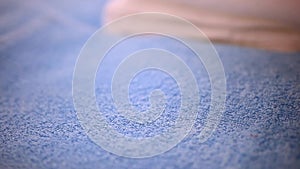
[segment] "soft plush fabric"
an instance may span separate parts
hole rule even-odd
[[[75,1],[62,2],[58,1],[45,2],[37,1],[2,1],[0,7],[1,15],[0,40],[1,44],[0,53],[0,169],[37,168],[55,169],[132,168],[132,169],[149,168],[157,169],[162,168],[229,168],[300,168],[300,71],[300,53],[275,53],[247,48],[222,45],[215,45],[224,66],[227,82],[227,91],[226,110],[217,129],[206,142],[200,144],[196,136],[201,132],[209,108],[210,92],[210,85],[205,70],[201,64],[193,66],[192,70],[199,70],[198,82],[201,90],[201,105],[198,117],[190,134],[181,142],[169,151],[154,157],[142,159],[134,159],[117,156],[104,150],[89,139],[77,118],[72,98],[72,78],[76,60],[81,48],[90,35],[101,26],[101,12],[105,3],[100,1],[91,2]],[[113,58],[123,57],[137,49],[151,47],[160,47],[168,49],[181,56],[191,63],[198,63],[193,61],[192,53],[180,44],[167,38],[157,37],[137,37],[120,44],[109,54],[97,73],[96,84],[96,95],[99,108],[105,112],[108,122],[121,132],[128,136],[137,137],[150,136],[164,131],[165,127],[171,127],[172,123],[176,118],[176,113],[166,113],[165,117],[168,125],[158,123],[154,125],[140,127],[136,125],[129,126],[127,121],[115,116],[115,109],[111,103],[110,88],[105,83],[118,60]],[[143,110],[149,106],[148,93],[154,88],[161,87],[169,99],[169,110],[176,110],[178,103],[176,84],[174,80],[158,71],[150,71],[140,75],[134,80],[130,89],[130,99],[138,109]]]

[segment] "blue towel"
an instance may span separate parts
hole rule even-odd
[[[267,168],[299,168],[300,160],[300,53],[278,53],[234,46],[215,44],[216,49],[224,66],[227,83],[226,109],[217,128],[206,142],[200,144],[197,136],[201,131],[205,123],[209,107],[211,93],[209,79],[203,65],[194,60],[193,53],[181,44],[165,37],[136,37],[120,43],[105,57],[96,75],[96,85],[95,92],[98,106],[109,123],[119,132],[129,137],[150,137],[163,132],[168,128],[172,126],[178,115],[177,111],[180,103],[179,90],[175,80],[163,73],[156,70],[143,72],[134,78],[129,89],[129,97],[133,105],[139,110],[146,110],[149,106],[149,95],[152,90],[158,88],[165,92],[167,100],[167,107],[161,118],[156,122],[146,125],[135,124],[119,116],[112,102],[109,83],[113,70],[120,62],[123,57],[139,49],[157,47],[169,50],[182,57],[191,65],[191,69],[199,72],[197,79],[199,84],[201,103],[197,119],[189,135],[171,150],[153,157],[141,159],[122,157],[106,151],[90,139],[80,124],[73,104],[72,93],[72,79],[77,57],[86,40],[101,26],[101,15],[105,1],[82,2],[78,0],[70,2],[53,1],[45,2],[29,0],[24,2],[10,1],[2,1],[0,7],[1,14],[0,43],[0,168],[7,169],[24,168],[53,168],[57,169],[76,168],[81,169],[106,168],[151,168],[155,169],[166,168]]]

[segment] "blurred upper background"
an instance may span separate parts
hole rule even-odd
[[[256,0],[252,1],[222,0],[200,0],[196,1],[188,0],[121,0],[84,2],[78,1],[39,1],[35,0],[23,1],[1,1],[0,6],[1,10],[0,14],[0,39],[1,49],[14,43],[19,42],[27,36],[32,35],[35,31],[42,30],[47,26],[47,31],[51,31],[51,25],[57,31],[55,36],[62,41],[72,39],[78,39],[78,37],[87,37],[100,27],[103,21],[108,22],[123,16],[140,12],[160,12],[172,14],[186,19],[191,22],[203,31],[213,42],[217,42],[247,46],[276,51],[292,52],[296,51],[300,51],[300,13],[298,9],[300,6],[300,1],[294,0],[283,1],[279,0]],[[197,39],[197,35],[192,35],[185,31],[183,27],[176,25],[176,28],[181,30],[183,36],[187,36],[193,39]],[[166,22],[158,19],[156,25],[166,25],[173,29],[175,28],[172,24]],[[138,24],[145,25],[150,21],[135,23],[134,27],[139,28]],[[70,37],[64,34],[72,34]],[[62,30],[69,30],[65,32]]]

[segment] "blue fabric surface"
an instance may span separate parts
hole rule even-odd
[[[46,2],[38,1],[2,1],[0,7],[1,14],[0,43],[0,169],[23,168],[137,168],[254,168],[299,168],[300,164],[300,60],[300,53],[288,54],[276,53],[232,46],[215,45],[223,63],[227,80],[227,91],[226,110],[217,129],[209,140],[204,143],[200,144],[195,136],[199,134],[205,121],[210,101],[210,86],[206,72],[201,64],[193,60],[192,53],[180,44],[169,39],[160,37],[144,38],[138,37],[119,44],[106,58],[98,71],[95,90],[99,107],[104,111],[109,123],[126,135],[134,137],[149,137],[164,131],[165,128],[170,127],[175,119],[178,106],[177,90],[175,80],[157,71],[144,72],[135,78],[130,88],[130,99],[139,110],[146,110],[150,103],[147,96],[152,89],[160,88],[165,92],[168,99],[168,110],[159,121],[148,126],[140,126],[129,122],[117,115],[111,101],[108,82],[112,71],[121,58],[135,50],[151,47],[158,47],[165,48],[183,57],[199,75],[197,79],[201,89],[201,106],[198,117],[190,134],[180,143],[168,152],[151,158],[141,159],[133,159],[120,157],[105,151],[90,140],[78,121],[72,100],[72,76],[77,57],[81,48],[90,35],[101,26],[101,13],[105,2],[99,1],[92,2],[70,1],[63,2],[57,1]]]

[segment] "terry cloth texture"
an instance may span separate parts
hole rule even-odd
[[[168,123],[158,123],[147,126],[132,125],[115,114],[115,109],[111,103],[110,87],[106,84],[110,74],[120,59],[135,50],[150,47],[159,47],[166,48],[183,57],[188,62],[192,64],[191,69],[199,71],[198,81],[201,92],[201,105],[198,117],[189,135],[175,147],[167,152],[154,157],[143,159],[133,159],[121,157],[108,152],[90,140],[81,126],[77,117],[72,98],[72,77],[77,57],[86,40],[100,27],[101,12],[105,3],[101,1],[88,2],[78,1],[66,2],[56,1],[46,2],[30,1],[2,1],[0,7],[0,43],[0,169],[7,169],[53,169],[89,169],[128,168],[137,169],[144,168],[149,169],[198,168],[275,168],[299,168],[300,162],[300,53],[289,54],[275,53],[253,49],[222,45],[215,45],[224,66],[227,82],[227,91],[226,110],[217,129],[207,141],[200,144],[196,136],[201,132],[209,108],[210,94],[210,84],[204,68],[200,65],[199,70],[193,59],[192,53],[180,44],[164,37],[153,37],[149,38],[137,37],[120,44],[107,56],[97,74],[95,90],[99,107],[105,114],[108,122],[125,135],[132,137],[151,136],[165,131],[177,117],[176,113],[165,113],[166,120],[159,121]],[[167,94],[169,110],[177,109],[179,103],[175,81],[167,75],[157,71],[150,71],[142,73],[134,79],[130,88],[130,98],[132,102],[138,109],[143,110],[149,106],[148,94],[153,88],[160,88]]]

